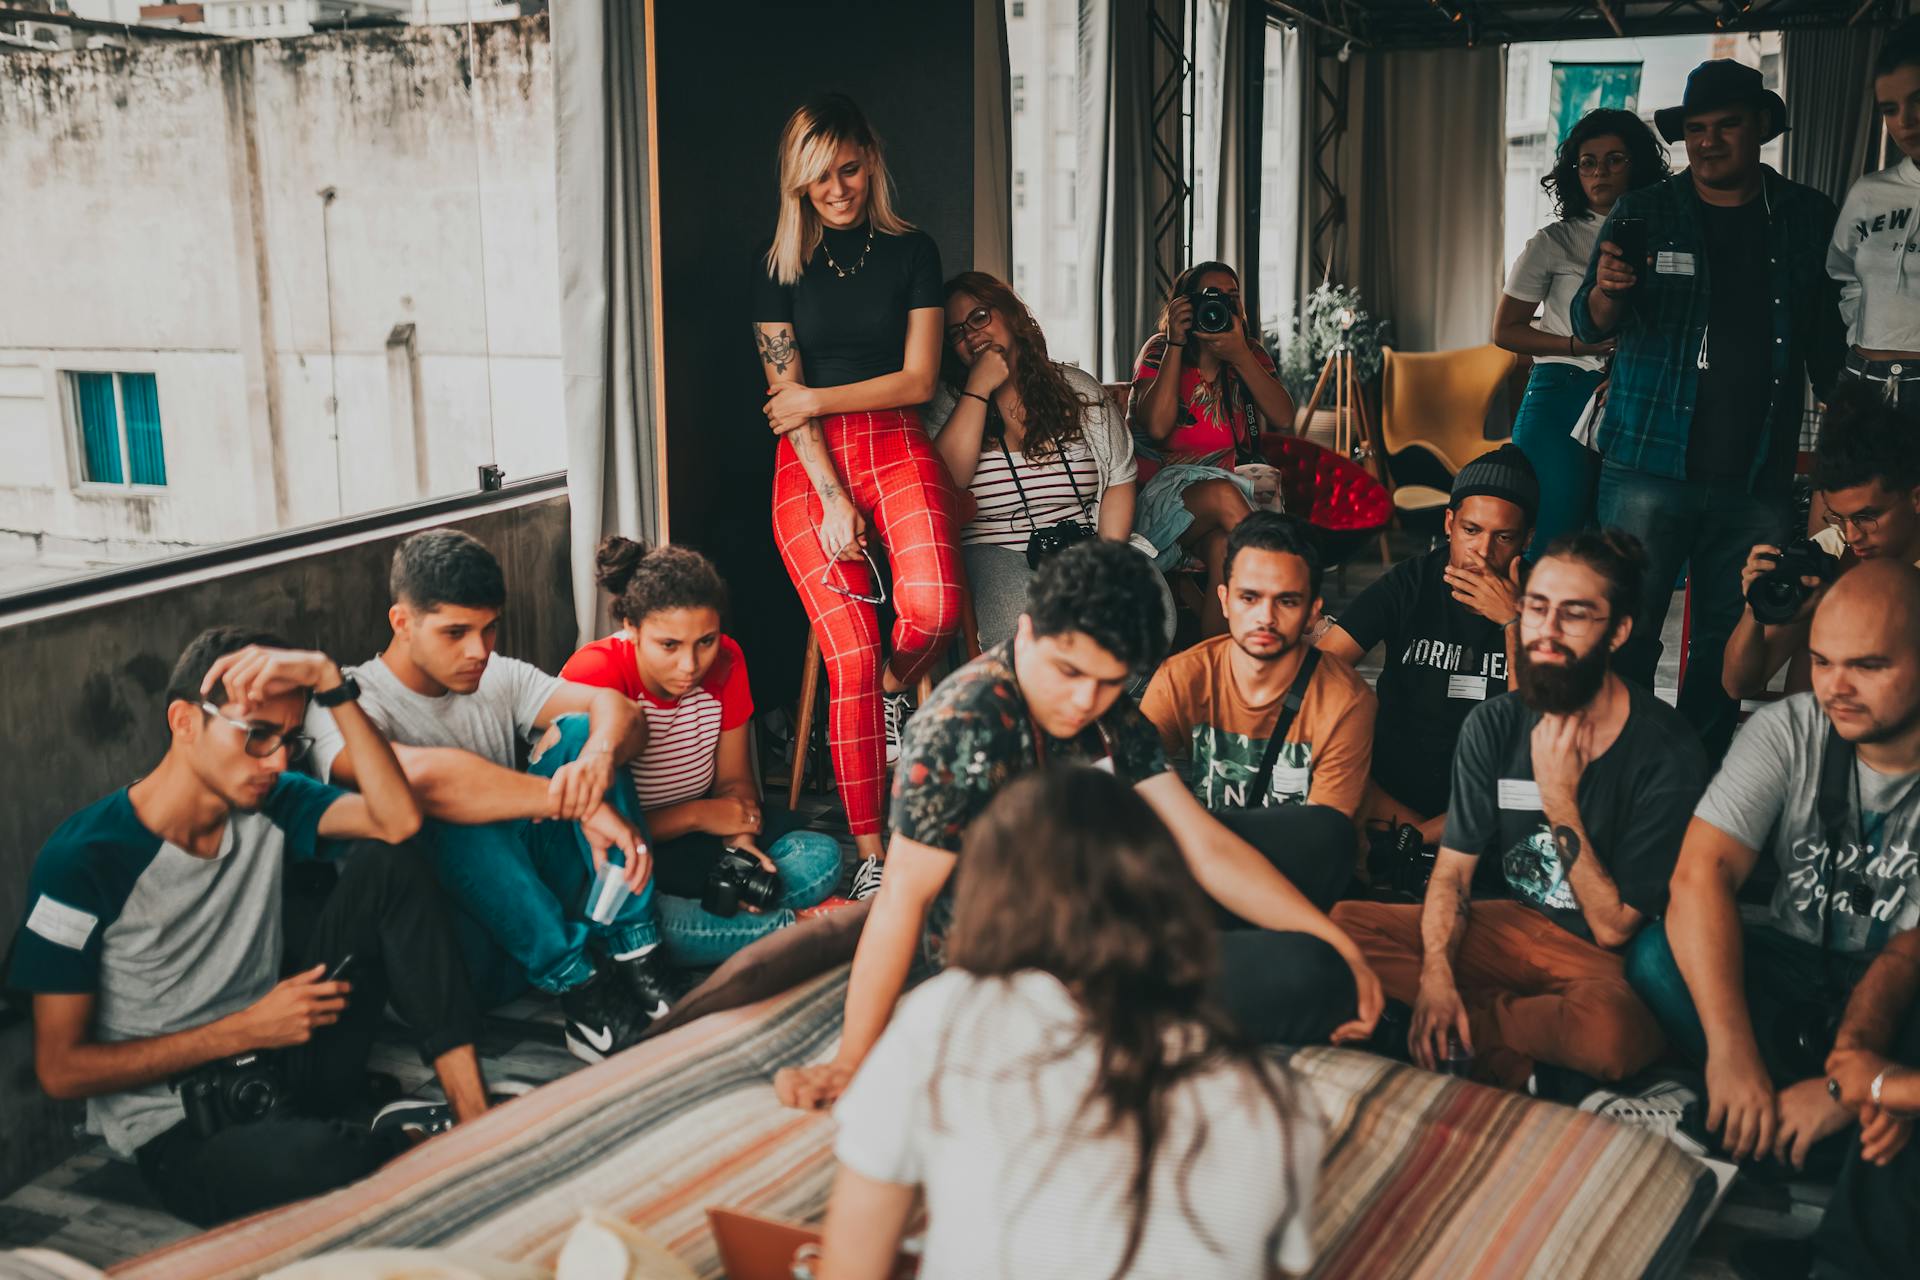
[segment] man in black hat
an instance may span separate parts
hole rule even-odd
[[[1514,667],[1514,624],[1518,616],[1520,557],[1533,530],[1540,488],[1527,456],[1509,443],[1464,466],[1454,479],[1445,526],[1447,545],[1398,564],[1366,590],[1328,626],[1317,647],[1352,665],[1377,645],[1385,645],[1369,785],[1358,816],[1364,833],[1367,823],[1420,826],[1423,844],[1437,844],[1444,826],[1455,745],[1467,715],[1486,700],[1509,691]]]
[[[1789,519],[1787,503],[1806,379],[1824,394],[1838,370],[1845,345],[1835,285],[1824,270],[1824,253],[1837,217],[1832,201],[1809,187],[1788,181],[1759,161],[1760,148],[1785,129],[1785,105],[1752,67],[1717,59],[1691,72],[1682,105],[1655,112],[1656,125],[1668,142],[1685,139],[1689,169],[1620,198],[1610,214],[1570,316],[1581,342],[1617,341],[1607,401],[1593,444],[1604,457],[1596,502],[1598,521],[1633,533],[1646,547],[1651,564],[1631,638],[1617,660],[1620,673],[1650,687],[1661,650],[1660,637],[1676,577],[1687,564],[1693,590],[1690,647],[1679,707],[1716,761],[1726,751],[1738,707],[1721,689],[1721,654],[1741,610],[1740,569],[1754,544],[1778,542]]]

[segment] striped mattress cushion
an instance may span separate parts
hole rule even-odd
[[[833,1171],[831,1119],[781,1109],[768,1084],[776,1067],[826,1056],[837,1037],[847,972],[844,967],[770,1000],[704,1018],[553,1083],[400,1158],[358,1185],[204,1233],[112,1269],[125,1280],[255,1277],[303,1257],[351,1247],[447,1247],[550,1266],[581,1208],[595,1204],[636,1224],[706,1277],[722,1274],[703,1210],[721,1205],[802,1222],[822,1215]],[[1315,1213],[1316,1277],[1538,1277],[1559,1280],[1676,1273],[1711,1201],[1711,1175],[1660,1138],[1584,1114],[1340,1050],[1315,1049],[1293,1059],[1330,1121],[1330,1141]]]

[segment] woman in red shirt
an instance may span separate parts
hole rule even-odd
[[[1160,552],[1156,564],[1164,573],[1197,556],[1209,573],[1201,626],[1207,636],[1227,629],[1218,599],[1227,536],[1251,510],[1252,485],[1232,474],[1237,461],[1253,461],[1263,421],[1269,428],[1290,429],[1296,409],[1262,344],[1250,332],[1236,273],[1223,262],[1202,262],[1187,269],[1175,280],[1157,327],[1140,352],[1129,401],[1129,415],[1135,438],[1139,491],[1134,528]],[[1228,327],[1210,332],[1195,325],[1195,298],[1206,290],[1217,290],[1229,307]]]
[[[689,548],[643,544],[612,535],[597,550],[597,582],[614,596],[613,613],[622,630],[582,648],[562,667],[562,679],[615,689],[642,705],[648,725],[647,745],[628,765],[651,839],[662,936],[670,960],[686,967],[712,966],[748,943],[790,923],[828,898],[841,874],[841,846],[826,833],[793,829],[790,819],[766,824],[749,756],[753,707],[744,656],[738,645],[720,630],[726,587],[710,562]],[[738,850],[778,877],[778,898],[763,912],[744,906],[733,915],[717,915],[701,906],[711,878],[727,849]]]

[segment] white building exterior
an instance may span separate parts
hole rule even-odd
[[[550,58],[545,17],[476,27],[472,87],[464,80],[469,34],[457,26],[390,28],[272,42],[224,41],[0,57],[0,240],[11,246],[0,341],[0,587],[470,489],[483,462],[519,478],[564,467]],[[103,484],[89,478],[83,397],[76,372],[152,375],[164,450],[165,485]],[[123,416],[140,378],[118,380]]]

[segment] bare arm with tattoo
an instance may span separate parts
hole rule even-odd
[[[854,506],[828,450],[819,421],[810,419],[788,432],[794,451],[819,497],[823,509],[819,535],[824,550],[831,559],[859,559],[865,536],[865,523]],[[760,359],[770,390],[785,384],[801,384],[803,379],[802,363],[790,322],[757,322],[752,326]]]
[[[1471,883],[1477,856],[1442,847],[1430,878],[1421,918],[1423,961],[1408,1047],[1418,1065],[1431,1070],[1448,1055],[1448,1038],[1457,1036],[1463,1048],[1472,1051],[1468,1019],[1454,979],[1454,966],[1468,926]]]
[[[1543,715],[1532,731],[1532,760],[1544,814],[1561,862],[1596,944],[1614,951],[1626,945],[1643,922],[1642,914],[1622,901],[1616,882],[1593,853],[1593,846],[1579,813],[1577,785],[1593,754],[1592,727],[1584,716]]]

